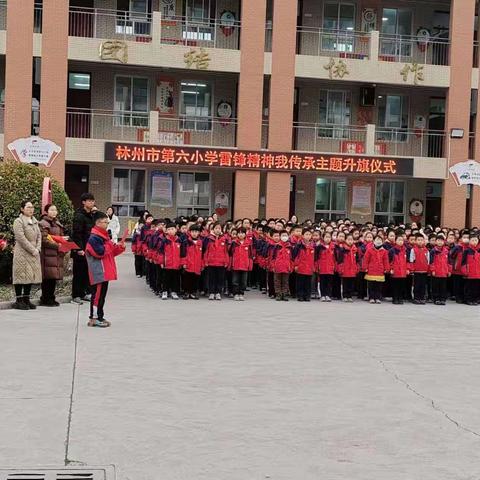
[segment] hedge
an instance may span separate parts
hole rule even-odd
[[[30,200],[35,205],[35,215],[37,219],[41,219],[41,200],[44,177],[50,176],[48,171],[32,165],[9,161],[0,162],[0,237],[7,239],[9,246],[6,251],[0,252],[0,283],[10,283],[11,277],[12,250],[14,242],[12,229],[14,220],[19,214],[20,203],[24,200]],[[58,208],[60,222],[70,231],[73,216],[73,205],[62,187],[56,180],[52,179],[52,192],[53,202]]]

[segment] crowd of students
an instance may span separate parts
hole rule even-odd
[[[198,299],[202,295],[208,296],[209,300],[222,300],[222,294],[243,302],[247,288],[257,289],[270,298],[283,302],[295,297],[300,302],[308,302],[313,298],[326,302],[337,300],[352,302],[354,297],[377,304],[387,299],[396,305],[409,301],[420,306],[430,301],[437,305],[445,305],[448,298],[469,305],[478,305],[480,301],[480,260],[479,231],[424,227],[414,223],[397,226],[378,227],[370,222],[360,226],[349,220],[313,222],[309,219],[300,225],[295,215],[288,222],[284,219],[245,219],[221,224],[216,217],[181,217],[174,220],[156,219],[147,211],[140,217],[132,236],[132,250],[135,256],[135,272],[138,278],[144,277],[152,291],[163,299]]]

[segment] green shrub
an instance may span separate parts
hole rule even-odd
[[[44,178],[50,175],[48,171],[32,165],[9,161],[0,162],[0,237],[6,238],[9,244],[8,250],[0,253],[0,283],[10,283],[12,251],[14,241],[12,228],[14,219],[19,215],[20,204],[24,200],[29,200],[35,205],[35,217],[40,220],[41,214],[41,201]],[[56,180],[52,179],[52,192],[53,202],[58,208],[60,222],[70,231],[73,215],[73,207],[71,202],[63,188]]]

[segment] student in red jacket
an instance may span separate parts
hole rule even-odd
[[[374,246],[366,251],[363,261],[363,267],[365,270],[365,278],[368,283],[368,294],[370,303],[375,303],[380,304],[382,295],[382,287],[385,281],[385,274],[389,269],[388,255],[386,250],[383,245],[383,240],[381,236],[377,235],[374,240]]]
[[[358,298],[361,299],[367,300],[368,298],[367,282],[365,279],[365,270],[363,266],[363,262],[366,252],[369,248],[373,248],[373,244],[374,236],[371,231],[367,231],[363,233],[363,237],[356,243],[358,251],[359,271],[357,275],[357,288]]]
[[[109,282],[117,279],[117,273],[115,261],[115,257],[125,251],[125,246],[122,242],[115,244],[112,242],[107,231],[109,220],[107,215],[100,212],[96,212],[94,217],[95,221],[95,225],[92,229],[85,251],[89,274],[90,284],[96,287],[93,290],[90,303],[90,314],[88,326],[104,328],[112,325],[104,318],[104,308]]]
[[[464,269],[465,276],[464,289],[464,297],[466,305],[478,305],[480,300],[480,260],[479,241],[478,237],[471,235],[468,248],[464,249],[462,259],[462,265]]]
[[[452,284],[453,294],[457,303],[464,303],[464,292],[465,288],[464,281],[464,270],[462,266],[463,256],[464,251],[469,248],[470,236],[468,231],[464,230],[458,243],[450,249],[449,254],[450,263],[452,264]]]
[[[164,238],[162,239],[159,250],[160,256],[160,263],[163,269],[164,279],[163,277],[164,288],[161,299],[167,301],[169,292],[172,299],[177,300],[179,299],[178,293],[180,290],[180,272],[182,264],[181,255],[181,246],[182,242],[177,235],[177,226],[173,223],[166,224],[166,233]]]
[[[184,268],[183,279],[183,290],[184,294],[183,299],[191,299],[198,300],[199,283],[203,266],[203,243],[200,237],[202,227],[197,224],[192,224],[189,229],[189,233],[182,243],[182,267]]]
[[[231,261],[232,277],[232,281],[234,300],[239,301],[244,301],[244,294],[247,287],[248,272],[252,271],[253,265],[253,249],[251,239],[246,239],[247,232],[246,228],[240,226],[237,230],[237,236],[232,242],[229,250]]]
[[[447,297],[447,279],[451,274],[452,269],[448,257],[448,251],[445,245],[445,238],[442,234],[436,235],[435,246],[429,253],[429,266],[431,277],[432,299],[435,305],[445,305]]]
[[[287,230],[280,231],[280,241],[274,244],[271,251],[271,263],[274,276],[274,286],[277,301],[288,301],[289,285],[289,276],[293,269],[291,257],[292,247],[289,241],[289,236]]]
[[[315,247],[312,241],[312,231],[308,228],[304,228],[302,231],[302,239],[295,244],[292,251],[292,259],[294,263],[294,269],[296,276],[296,292],[297,300],[301,302],[304,301],[309,302],[311,298],[312,276],[314,272],[315,260]]]
[[[336,255],[337,268],[342,281],[342,297],[344,302],[353,302],[353,293],[355,286],[355,280],[358,272],[357,249],[354,243],[354,239],[352,234],[347,234],[345,237],[345,242],[342,247],[337,248],[337,257]]]
[[[425,238],[423,234],[417,233],[415,237],[415,245],[410,249],[408,261],[409,263],[409,268],[413,273],[413,292],[414,298],[413,303],[419,305],[426,304],[426,290],[429,268],[429,251],[425,244]]]
[[[404,303],[403,298],[404,298],[406,283],[406,278],[409,274],[406,249],[404,243],[404,239],[403,235],[397,235],[395,241],[395,246],[388,251],[392,288],[392,303],[396,305],[400,305]]]
[[[206,237],[203,242],[204,264],[208,271],[208,280],[209,300],[222,300],[221,294],[225,285],[225,272],[229,264],[228,247],[227,239],[222,234],[222,225],[218,222],[212,223],[211,234]]]
[[[323,242],[316,247],[316,269],[320,278],[320,289],[321,301],[326,302],[331,302],[333,283],[333,279],[336,267],[335,256],[335,245],[332,241],[331,233],[325,232],[323,236]]]

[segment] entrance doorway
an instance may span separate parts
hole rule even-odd
[[[427,182],[426,189],[425,221],[425,225],[431,225],[434,227],[440,226],[441,220],[442,194],[443,187],[441,182]]]
[[[91,116],[91,74],[88,72],[69,72],[67,96],[67,129],[66,136],[72,138],[90,138]]]
[[[65,179],[65,190],[73,204],[75,208],[79,208],[81,206],[81,202],[80,198],[82,194],[89,191],[89,165],[84,165],[66,164]]]
[[[430,99],[428,123],[428,129],[434,132],[428,136],[428,156],[430,157],[443,158],[444,138],[443,134],[445,127],[445,97],[431,97]]]

